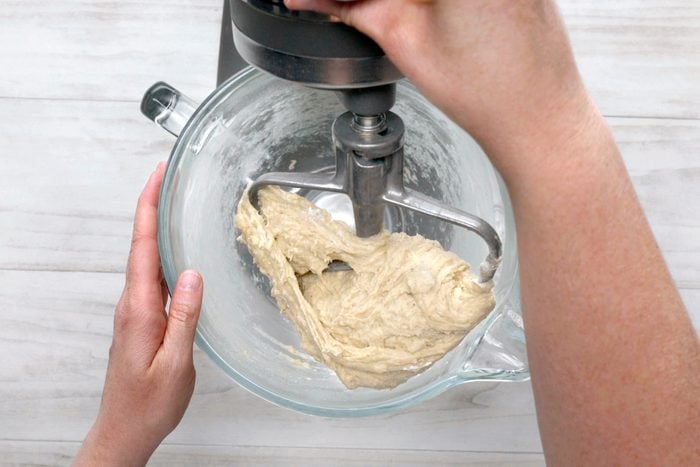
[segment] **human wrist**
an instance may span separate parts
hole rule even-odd
[[[131,466],[144,466],[160,442],[153,437],[133,430],[129,431],[125,430],[123,424],[116,425],[99,416],[97,420],[89,432],[76,461],[75,465]]]

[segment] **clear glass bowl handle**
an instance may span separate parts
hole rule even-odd
[[[164,82],[157,82],[150,87],[145,93],[141,102],[141,112],[148,118],[164,129],[168,132],[177,137],[198,107],[197,103],[168,84]]]

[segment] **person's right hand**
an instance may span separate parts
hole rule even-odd
[[[516,221],[521,294],[529,364],[542,442],[548,465],[699,465],[697,421],[700,380],[700,355],[697,336],[651,232],[609,128],[584,91],[554,0],[360,0],[350,3],[326,0],[285,0],[289,8],[310,9],[334,15],[370,36],[424,95],[476,138],[504,177],[510,194]]]
[[[591,109],[574,61],[563,23],[553,0],[360,0],[353,2],[322,0],[285,0],[290,9],[309,9],[333,15],[366,34],[378,43],[393,62],[421,91],[424,95],[473,136],[483,146],[497,167],[503,171],[516,153],[522,153],[524,148],[516,146],[523,141],[530,141],[534,133],[548,132],[541,136],[546,140],[552,137],[567,138],[572,127],[569,121],[585,121]],[[571,120],[559,123],[562,118]]]

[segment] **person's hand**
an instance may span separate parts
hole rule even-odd
[[[399,69],[436,105],[474,137],[503,176],[509,190],[516,221],[521,294],[529,364],[543,447],[548,465],[699,465],[697,418],[700,395],[700,358],[697,336],[651,232],[609,128],[583,88],[555,0],[360,0],[351,3],[326,0],[285,0],[289,8],[310,9],[334,15],[374,39]]]
[[[165,165],[161,163],[150,177],[139,199],[135,219],[131,251],[128,262],[125,287],[116,309],[114,321],[114,333],[101,405],[97,419],[76,459],[76,465],[144,465],[157,446],[179,423],[188,405],[194,389],[193,342],[202,299],[203,285],[200,275],[194,271],[184,271],[179,278],[166,316],[165,309],[168,292],[161,273],[157,241],[157,201]]]
[[[584,122],[590,115],[591,107],[577,70],[562,20],[553,0],[360,0],[353,2],[322,0],[284,0],[290,9],[309,9],[333,15],[366,34],[378,43],[393,62],[421,91],[425,96],[477,139],[500,170],[504,172],[511,160],[526,151],[520,144],[532,142],[533,135],[548,132],[541,138],[551,143],[554,137],[566,139],[571,133],[571,120]],[[533,163],[534,154],[528,156]]]

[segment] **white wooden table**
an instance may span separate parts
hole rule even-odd
[[[93,420],[99,403],[110,341],[113,307],[121,290],[135,200],[148,174],[159,160],[167,159],[173,140],[140,115],[138,105],[142,92],[154,81],[164,79],[199,100],[214,88],[221,0],[160,0],[119,2],[103,0],[0,0],[0,464],[68,464]],[[648,217],[696,326],[700,321],[700,2],[695,0],[566,0],[561,2],[584,78],[612,126]],[[412,464],[539,465],[543,463],[530,384],[467,384],[403,413],[372,418],[337,420],[308,417],[271,405],[236,386],[197,349],[198,380],[195,395],[183,422],[153,457],[152,465],[252,464],[361,465]]]

